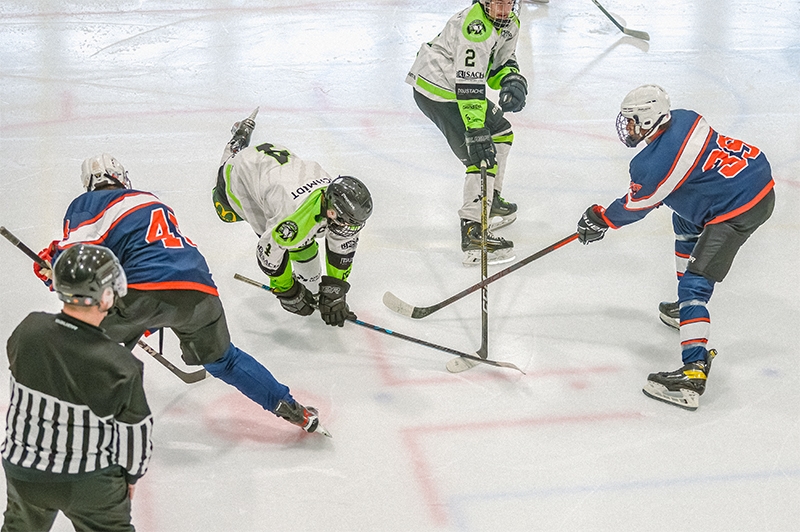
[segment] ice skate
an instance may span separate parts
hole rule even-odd
[[[489,214],[489,230],[495,230],[509,225],[515,221],[517,217],[517,204],[509,202],[502,198],[497,190],[494,190],[493,197]]]
[[[468,266],[481,264],[481,249],[482,245],[481,228],[481,223],[468,220],[461,220],[462,245],[462,250],[464,253],[463,264]],[[512,261],[515,257],[513,251],[513,242],[493,235],[487,231],[486,239],[488,264],[493,265],[500,264]]]
[[[675,371],[649,374],[647,382],[643,389],[644,394],[654,399],[675,405],[682,408],[693,411],[699,407],[699,397],[704,393],[707,379],[713,358],[717,355],[716,350],[710,349],[705,361],[692,362]]]
[[[251,136],[255,127],[255,118],[260,108],[256,108],[248,118],[234,124],[231,130],[233,136],[229,143],[231,149],[234,154],[249,146]]]
[[[666,325],[675,329],[680,329],[680,313],[679,302],[665,302],[667,301],[659,303],[659,319]]]
[[[333,437],[320,423],[317,409],[313,407],[306,407],[295,401],[292,405],[285,401],[281,400],[275,410],[275,414],[300,427],[304,430],[310,433],[316,432],[328,437]]]

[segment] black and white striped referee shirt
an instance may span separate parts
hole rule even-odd
[[[6,436],[0,451],[9,475],[26,480],[44,480],[50,475],[84,475],[116,465],[124,467],[129,484],[133,483],[146,472],[152,451],[152,432],[153,422],[142,384],[143,365],[128,350],[112,341],[98,328],[61,313],[57,315],[38,312],[30,314],[13,332],[7,343],[7,352],[11,370],[9,407],[6,418]]]

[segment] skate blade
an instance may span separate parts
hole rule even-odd
[[[517,218],[517,212],[504,216],[494,216],[490,222],[488,228],[491,231],[507,226],[514,222]]]
[[[470,369],[481,363],[474,360],[461,357],[456,357],[447,362],[446,369],[451,373],[459,373]]]
[[[329,438],[333,438],[331,434],[322,424],[318,422],[314,432],[320,434]]]
[[[686,410],[695,411],[699,406],[699,393],[689,390],[670,391],[664,386],[660,384],[648,381],[642,390],[645,395],[653,399],[677,406]]]
[[[663,323],[669,327],[678,330],[680,329],[680,324],[678,319],[672,318],[663,314],[659,314],[659,317],[662,323]]]
[[[507,263],[513,261],[515,258],[513,248],[509,248],[487,253],[487,265],[495,265]],[[469,250],[464,252],[464,257],[461,263],[466,266],[481,266],[481,250]]]

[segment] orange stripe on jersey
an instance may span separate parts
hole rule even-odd
[[[774,180],[771,179],[769,183],[759,193],[756,197],[744,205],[725,214],[716,217],[708,222],[707,225],[719,223],[733,218],[749,210],[762,200],[775,185]]]
[[[163,282],[143,283],[128,284],[128,287],[134,289],[146,291],[167,290],[192,290],[201,292],[216,296],[219,295],[216,288],[199,283],[186,281],[167,281]]]

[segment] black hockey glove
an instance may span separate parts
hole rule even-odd
[[[320,284],[319,299],[319,308],[321,316],[324,322],[329,325],[342,327],[345,321],[349,318],[355,318],[355,314],[350,311],[346,301],[346,294],[350,287],[347,282],[330,276],[322,276]]]
[[[291,288],[284,292],[274,292],[278,298],[282,307],[289,312],[304,316],[312,314],[315,308],[315,299],[313,295],[302,283],[295,281]]]
[[[516,112],[521,111],[524,107],[526,102],[527,88],[527,80],[520,74],[512,72],[506,75],[501,82],[501,89],[499,97],[499,102],[500,106],[504,112]]]
[[[583,214],[578,222],[577,227],[578,236],[581,243],[585,245],[595,241],[601,240],[604,236],[608,228],[607,223],[602,219],[603,208],[595,204],[587,209]]]
[[[496,164],[496,150],[488,128],[484,128],[468,129],[465,134],[465,140],[470,163],[478,165],[480,161],[485,160],[490,168]]]

